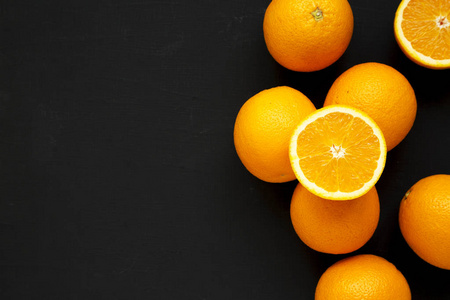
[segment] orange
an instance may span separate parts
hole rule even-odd
[[[394,29],[395,37],[401,49],[409,59],[421,66],[433,69],[443,69],[450,68],[450,1],[446,0],[403,0],[398,7],[394,21]]]
[[[241,161],[250,173],[262,180],[268,182],[285,182],[295,180],[295,175],[290,165],[289,154],[289,142],[293,131],[300,121],[316,109],[313,103],[301,92],[286,86],[280,86],[262,91],[247,100],[241,108],[236,119],[234,129],[234,142],[237,153]]]
[[[317,285],[315,295],[315,300],[362,299],[369,300],[411,300],[411,292],[407,281],[403,275],[392,263],[381,257],[369,254],[362,254],[340,260],[328,268],[322,275]]]
[[[294,191],[291,202],[290,210],[291,220],[296,233],[305,244],[316,251],[332,254],[343,254],[352,252],[363,246],[372,236],[376,229],[379,220],[380,206],[377,192],[374,186],[367,194],[353,200],[343,201],[334,201],[321,198],[313,194],[306,189],[299,183]]]
[[[395,69],[387,65],[379,63],[370,62],[356,65],[346,71],[337,78],[331,87],[326,97],[324,106],[335,104],[346,104],[357,108],[363,111],[372,117],[381,129],[385,137],[388,151],[392,149],[404,139],[411,129],[415,120],[417,108],[417,104],[414,91],[408,80],[399,72]]]
[[[381,175],[385,165],[386,157],[386,144],[382,133],[375,122],[363,112],[353,107],[342,105],[331,105],[314,112],[301,122],[292,135],[289,152],[292,167],[296,176],[303,186],[316,195],[326,199],[337,200],[343,200],[354,199],[367,193],[375,184]]]
[[[430,264],[440,268],[450,270],[450,175],[438,174],[421,179],[411,187],[405,195],[400,204],[399,219],[400,228],[404,238],[408,244],[417,255]]]
[[[264,39],[269,52],[276,61],[286,68],[295,71],[309,72],[324,69],[339,59],[347,49],[353,33],[353,17],[352,10],[347,0],[322,0],[310,1],[288,0],[273,0],[266,9],[263,24]]]

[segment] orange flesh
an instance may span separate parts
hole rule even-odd
[[[436,60],[450,59],[450,1],[446,0],[411,0],[403,12],[403,20],[401,25],[405,38],[410,41],[413,48],[417,51]]]
[[[360,188],[367,182],[371,180],[376,169],[378,160],[380,156],[380,142],[377,136],[373,132],[372,128],[364,121],[347,113],[338,112],[334,112],[316,120],[310,124],[299,134],[297,142],[298,144],[297,152],[300,166],[304,174],[309,181],[313,182],[318,186],[330,192],[351,192]]]

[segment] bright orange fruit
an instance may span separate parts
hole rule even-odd
[[[239,112],[236,119],[234,129],[234,144],[238,155],[241,161],[250,173],[264,181],[271,182],[285,182],[295,180],[295,175],[291,167],[289,157],[289,144],[291,135],[298,123],[311,113],[316,110],[314,104],[303,94],[297,90],[286,86],[281,86],[261,91],[252,97],[244,103]]]
[[[364,195],[353,200],[343,201],[334,201],[321,198],[311,193],[299,183],[296,188],[293,194],[290,207],[290,214],[292,223],[295,231],[301,240],[308,246],[316,251],[333,254],[343,254],[353,252],[360,248],[371,238],[377,227],[380,211],[380,206],[377,192],[375,186]]]
[[[424,260],[433,265],[440,268],[450,270],[450,175],[439,174],[427,177],[420,180],[410,188],[401,201],[399,215],[399,222],[401,231],[406,241],[416,254]]]
[[[354,199],[365,194],[373,187],[380,177],[384,168],[386,159],[386,145],[382,132],[374,121],[363,112],[353,107],[342,105],[330,105],[314,112],[301,122],[291,137],[289,153],[292,167],[297,178],[305,188],[314,194],[322,198],[334,200],[343,200]]]
[[[400,47],[407,57],[416,63],[422,66],[433,69],[443,69],[450,68],[450,1],[446,0],[403,0],[400,4],[397,10],[394,21],[394,29],[395,37]]]
[[[284,67],[294,71],[310,72],[324,69],[340,58],[349,45],[353,31],[353,16],[351,8],[347,0],[323,0],[309,1],[287,0],[273,0],[268,6],[264,17],[263,28],[266,45],[273,58]]]
[[[328,268],[322,275],[317,285],[315,295],[315,300],[361,299],[370,300],[411,300],[411,292],[407,281],[403,275],[392,263],[381,257],[368,254],[362,254],[340,260]]]
[[[399,72],[390,66],[384,64],[371,62],[356,65],[347,70],[338,77],[333,84],[327,94],[324,106],[335,104],[345,104],[360,109],[369,115],[375,121],[382,131],[385,138],[388,152],[396,146],[407,136],[413,125],[416,117],[417,107],[417,103],[414,91],[408,80]]]

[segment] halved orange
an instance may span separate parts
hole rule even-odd
[[[323,198],[333,200],[345,200],[354,199],[365,194],[373,187],[380,177],[385,166],[387,149],[384,137],[382,132],[373,119],[363,112],[350,106],[342,105],[330,105],[312,113],[298,125],[291,138],[290,143],[289,154],[291,165],[297,178],[304,187],[314,194]]]
[[[407,57],[416,63],[422,66],[433,69],[443,69],[450,68],[450,0],[403,0],[398,7],[394,21],[394,29],[395,37],[400,47]]]

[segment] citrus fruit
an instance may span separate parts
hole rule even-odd
[[[289,154],[289,142],[293,131],[300,121],[316,109],[313,103],[303,94],[299,91],[286,86],[280,86],[269,89],[263,90],[246,101],[241,108],[236,119],[234,129],[234,144],[238,155],[241,161],[248,171],[263,181],[272,182],[285,182],[295,180],[295,175],[290,165]]]
[[[401,272],[390,262],[379,256],[368,254],[362,254],[343,259],[330,266],[321,276],[316,287],[315,296],[315,300],[361,299],[370,300],[407,300],[411,299],[411,292],[407,281]]]
[[[326,199],[337,200],[345,200],[357,198],[369,191],[375,184],[381,175],[385,165],[386,157],[386,145],[382,132],[374,121],[363,112],[353,107],[342,105],[330,105],[314,112],[301,122],[292,135],[289,152],[292,168],[296,176],[303,186],[316,195]]]
[[[394,24],[394,29],[395,37],[401,49],[409,59],[421,66],[433,69],[443,69],[450,68],[450,1],[446,0],[403,0],[398,7],[395,15]]]
[[[287,0],[273,0],[266,9],[263,24],[264,39],[269,52],[276,61],[286,68],[295,71],[309,72],[324,69],[339,59],[348,47],[353,33],[353,17],[352,10],[347,0],[325,0],[309,1]]]
[[[295,231],[299,237],[306,245],[315,250],[320,252],[332,254],[343,254],[352,252],[363,246],[372,236],[376,229],[378,223],[380,211],[380,206],[377,192],[375,186],[364,195],[353,200],[343,201],[334,201],[321,198],[311,193],[299,183],[295,189],[291,200],[290,211],[291,220]]]
[[[439,174],[426,177],[420,180],[411,187],[405,195],[400,204],[399,217],[399,222],[401,231],[407,243],[417,255],[430,264],[440,268],[450,270],[450,175]]]
[[[357,108],[365,112],[375,121],[382,131],[385,138],[388,152],[396,146],[404,139],[411,129],[415,120],[417,108],[417,104],[414,90],[406,78],[399,72],[395,69],[387,65],[379,63],[370,62],[356,65],[352,67],[343,73],[335,80],[327,94],[324,106],[335,104],[346,104]]]

